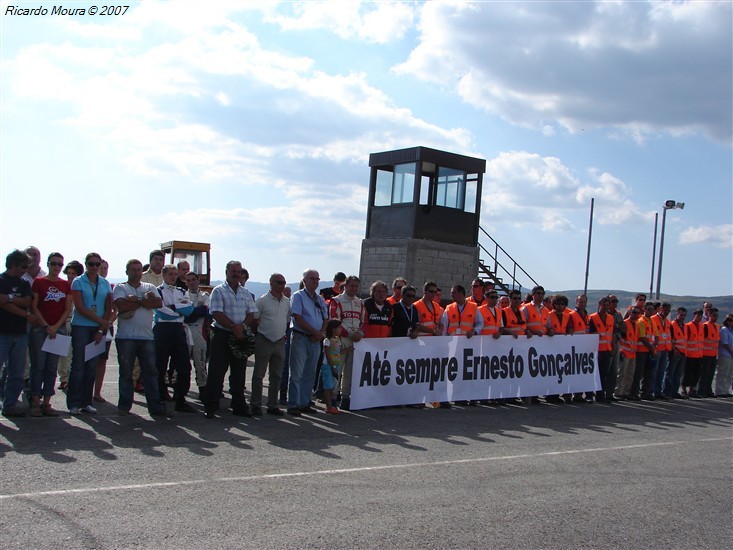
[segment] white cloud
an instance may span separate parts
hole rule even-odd
[[[688,228],[681,233],[679,239],[680,244],[696,244],[705,243],[712,244],[721,248],[733,248],[733,225],[729,224],[723,224],[715,226],[704,225]]]
[[[3,100],[58,104],[57,121],[104,138],[99,144],[125,151],[124,161],[140,174],[183,176],[199,183],[230,178],[244,184],[272,180],[280,167],[277,159],[311,158],[362,163],[372,151],[430,143],[432,147],[463,151],[469,148],[472,136],[465,129],[441,127],[414,116],[410,110],[394,104],[386,94],[369,83],[365,73],[330,74],[314,69],[314,61],[304,56],[263,49],[256,34],[226,17],[233,4],[218,4],[194,27],[196,10],[187,2],[174,18],[163,4],[145,4],[135,11],[141,35],[148,36],[153,26],[169,40],[141,51],[122,43],[117,32],[110,32],[100,46],[42,43],[21,49],[17,56],[2,63],[10,91]],[[68,26],[68,33],[85,32],[76,24]],[[376,8],[401,10],[400,5],[387,5]]]
[[[557,123],[572,131],[602,127],[641,141],[649,135],[662,132],[676,135],[699,131],[728,144],[733,136],[733,87],[731,35],[732,6],[731,2],[483,2],[427,2],[422,9],[419,23],[421,42],[395,71],[437,83],[452,89],[467,102],[520,125],[544,129],[548,123]]]
[[[483,188],[482,212],[493,220],[499,219],[520,226],[534,225],[549,231],[569,231],[575,229],[575,224],[565,217],[564,213],[588,211],[591,198],[595,198],[595,216],[599,223],[613,225],[625,223],[630,219],[653,216],[653,213],[645,212],[633,202],[631,189],[623,181],[609,173],[591,169],[588,173],[589,182],[585,183],[557,158],[542,156],[524,151],[503,152],[495,158],[488,161]]]
[[[294,16],[287,16],[280,13],[272,14],[269,19],[280,26],[283,30],[320,30],[331,32],[344,39],[356,38],[370,42],[384,44],[401,39],[407,30],[413,26],[415,2],[367,2],[335,0],[333,1],[318,1],[296,2],[291,5]]]

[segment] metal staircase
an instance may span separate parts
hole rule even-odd
[[[529,282],[536,286],[538,283],[499,245],[497,241],[490,236],[481,226],[479,226],[480,232],[493,243],[493,252],[486,248],[479,242],[480,255],[479,258],[479,277],[487,277],[497,288],[508,294],[510,290],[518,290],[522,292],[523,287],[517,278],[519,270],[519,277],[526,277],[525,281],[529,289]]]

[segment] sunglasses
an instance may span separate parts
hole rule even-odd
[[[410,299],[411,298],[415,298],[415,295],[413,294],[403,294],[403,297],[406,298]]]
[[[48,262],[48,266],[59,267],[63,267],[65,263],[61,262],[57,262],[51,261],[52,262]]]
[[[88,262],[85,264],[89,267],[100,267],[101,265],[101,263],[99,262]]]

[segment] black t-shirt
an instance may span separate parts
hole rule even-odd
[[[415,329],[419,323],[419,314],[414,305],[409,308],[400,301],[393,305],[393,316],[391,337],[404,337],[408,336],[408,329]]]
[[[32,296],[31,286],[27,281],[19,277],[13,277],[5,273],[0,274],[0,294],[11,295],[16,298]],[[0,307],[0,334],[6,334],[21,335],[26,332],[27,319],[4,310]]]

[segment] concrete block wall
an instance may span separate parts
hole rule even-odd
[[[368,295],[369,287],[376,280],[384,280],[389,287],[395,277],[402,276],[421,293],[423,283],[429,280],[435,281],[447,297],[451,285],[462,284],[468,289],[472,280],[477,276],[479,255],[478,247],[463,246],[419,239],[363,239],[362,244],[361,260],[359,276],[362,282],[360,292],[362,296]]]

